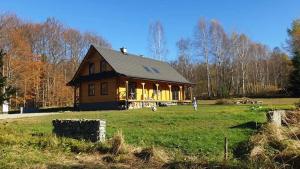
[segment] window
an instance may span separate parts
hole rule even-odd
[[[91,75],[95,73],[95,67],[94,63],[90,63],[89,66],[89,75]]]
[[[173,87],[172,85],[172,100],[179,100],[179,87],[175,86]]]
[[[153,67],[151,67],[154,72],[156,73],[160,73],[159,70]]]
[[[103,72],[108,71],[108,65],[106,61],[104,60],[103,59],[100,63],[100,72]]]
[[[101,91],[100,89],[101,92],[101,95],[108,95],[108,83],[106,82],[102,82],[100,87]]]
[[[143,66],[143,67],[147,72],[152,73],[150,69],[146,66]]]
[[[88,96],[94,96],[95,94],[95,85],[93,84],[88,84]]]

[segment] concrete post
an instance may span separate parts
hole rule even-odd
[[[3,114],[7,114],[9,110],[9,106],[7,101],[4,101],[2,105],[2,110]]]
[[[275,111],[271,111],[267,112],[267,119],[269,123],[272,123],[278,126],[281,126],[282,122],[282,117],[285,113],[285,111],[283,110],[273,110]]]

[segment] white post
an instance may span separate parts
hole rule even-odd
[[[105,138],[106,134],[106,121],[100,120],[99,133],[99,138],[100,142],[104,142],[106,137]]]
[[[282,117],[285,113],[285,111],[283,110],[277,110],[273,111],[269,111],[267,114],[267,118],[268,122],[272,123],[278,126],[281,126]]]
[[[20,107],[20,114],[23,114],[23,107]]]
[[[126,94],[126,98],[125,103],[126,109],[128,109],[128,82],[126,79],[125,83],[125,87],[126,91],[125,90]]]
[[[159,84],[156,84],[156,88],[157,96],[157,100],[159,100],[159,96],[157,95],[159,95],[159,91],[158,90]]]
[[[169,98],[170,102],[172,99],[171,93],[172,95],[171,89],[172,85],[168,85],[169,89]]]
[[[142,98],[143,102],[142,103],[142,107],[144,107],[144,102],[145,98],[144,89],[145,83],[141,83],[142,85]]]
[[[182,101],[182,86],[179,86],[180,90],[179,99],[179,101]]]
[[[5,114],[7,114],[9,110],[9,106],[7,101],[4,101],[2,105],[2,112]]]
[[[192,87],[189,87],[190,91],[190,100],[193,100]]]

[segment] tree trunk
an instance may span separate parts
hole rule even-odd
[[[207,90],[208,96],[210,99],[211,95],[211,91],[210,76],[209,64],[208,57],[208,53],[206,50],[205,55],[206,61],[206,65],[207,79]]]

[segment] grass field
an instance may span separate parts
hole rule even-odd
[[[233,159],[232,151],[239,143],[247,140],[256,130],[256,125],[265,122],[265,110],[271,108],[293,108],[294,99],[274,101],[265,99],[264,102],[269,102],[269,105],[265,105],[260,109],[253,108],[253,105],[222,105],[200,104],[196,113],[190,105],[182,106],[163,107],[154,112],[149,109],[145,109],[122,111],[101,111],[64,113],[55,115],[40,117],[6,120],[0,121],[0,127],[1,131],[0,140],[0,166],[5,166],[11,168],[17,168],[26,165],[30,168],[35,165],[49,165],[62,159],[66,162],[72,163],[76,155],[71,149],[75,145],[85,147],[93,146],[93,144],[82,141],[76,141],[71,139],[59,140],[52,135],[52,128],[51,121],[54,119],[103,119],[107,121],[107,137],[111,138],[116,131],[121,130],[125,136],[125,139],[128,144],[141,147],[155,146],[163,149],[170,153],[179,152],[184,155],[192,156],[203,157],[211,161],[221,161],[223,156],[224,137],[228,137],[229,143],[230,155]]]

